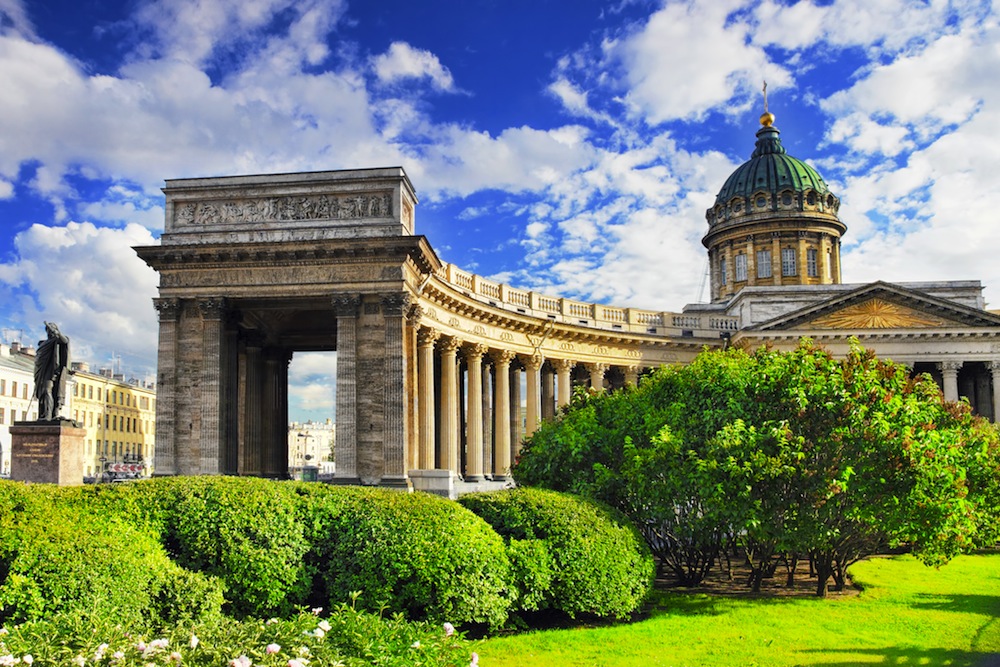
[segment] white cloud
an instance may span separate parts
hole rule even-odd
[[[416,48],[405,42],[393,42],[386,53],[374,57],[372,62],[376,76],[382,83],[393,83],[408,79],[429,79],[435,89],[446,92],[455,92],[455,87],[452,75],[447,68],[442,65],[437,56],[429,51]]]
[[[625,67],[626,101],[638,115],[655,124],[677,119],[696,119],[714,107],[736,112],[744,110],[763,78],[775,89],[789,86],[793,78],[788,70],[770,60],[764,50],[750,42],[750,26],[734,13],[745,4],[737,0],[688,1],[671,2],[651,16],[648,22],[639,30],[611,46],[608,52]]]
[[[0,35],[9,32],[13,32],[29,38],[35,38],[35,30],[23,3],[19,0],[0,0]]]
[[[99,228],[90,223],[71,222],[63,226],[34,225],[15,236],[16,258],[0,265],[0,282],[9,287],[29,287],[30,291],[15,304],[7,304],[7,314],[28,327],[41,326],[42,321],[55,321],[73,340],[77,358],[81,349],[91,350],[95,361],[109,358],[111,351],[116,351],[132,363],[150,367],[154,364],[157,335],[157,323],[151,299],[156,294],[157,276],[132,250],[132,246],[156,243],[147,229],[132,223],[121,229]]]

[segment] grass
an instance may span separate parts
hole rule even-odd
[[[976,667],[986,655],[1000,650],[1000,554],[963,556],[939,569],[928,568],[910,557],[876,558],[855,565],[851,571],[854,580],[865,588],[860,595],[828,599],[720,597],[694,593],[655,591],[650,618],[639,622],[600,627],[540,631],[488,639],[479,648],[482,665],[492,667],[656,665],[678,667],[782,667],[786,666],[845,667],[852,665],[920,665]]]

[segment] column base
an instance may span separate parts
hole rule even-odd
[[[382,487],[391,488],[400,490],[411,491],[413,490],[412,484],[407,476],[383,476],[380,480],[378,485]]]
[[[457,477],[451,470],[431,469],[420,470],[416,469],[408,471],[408,476],[414,491],[421,491],[453,499],[457,499],[456,485]]]

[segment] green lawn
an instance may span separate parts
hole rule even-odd
[[[1000,651],[1000,554],[959,557],[941,569],[927,568],[910,557],[878,558],[854,565],[850,573],[865,589],[859,596],[825,599],[736,599],[684,593],[656,592],[652,617],[639,623],[593,628],[543,631],[485,640],[479,650],[482,667],[583,666],[637,665],[746,667],[894,665],[975,666],[989,653]]]

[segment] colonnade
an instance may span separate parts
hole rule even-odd
[[[529,355],[445,335],[429,327],[420,327],[417,332],[416,358],[417,446],[413,467],[424,470],[448,470],[472,483],[490,477],[494,480],[505,479],[525,437],[533,433],[542,419],[553,416],[558,408],[569,402],[574,387],[573,370],[579,366],[585,367],[591,388],[600,391],[613,386],[606,377],[611,365],[604,363],[583,363],[567,358],[546,359],[538,352]],[[622,367],[624,383],[636,384],[639,371],[638,366]]]

